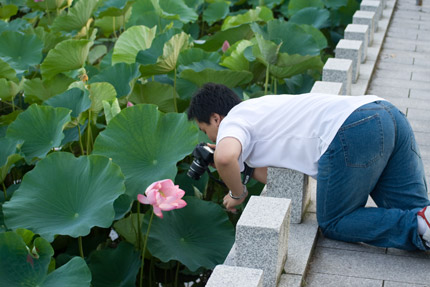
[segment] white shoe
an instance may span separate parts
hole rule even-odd
[[[418,216],[422,217],[427,225],[426,231],[425,232],[422,236],[423,239],[428,247],[430,248],[430,210],[429,206],[427,206],[417,213]]]

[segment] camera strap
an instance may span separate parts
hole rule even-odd
[[[242,173],[243,177],[242,182],[243,185],[246,185],[249,181],[251,178],[254,171],[254,168],[249,167],[245,162],[244,165],[245,167],[243,172]]]

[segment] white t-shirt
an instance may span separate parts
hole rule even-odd
[[[242,152],[238,162],[242,171],[244,161],[251,167],[282,167],[296,170],[316,178],[318,167],[318,160],[328,147],[341,126],[351,113],[362,105],[379,100],[385,100],[376,96],[341,96],[311,93],[313,94],[289,95],[273,95],[247,100],[234,107],[221,122],[217,136],[217,143],[225,137],[232,137],[238,139],[242,146]]]

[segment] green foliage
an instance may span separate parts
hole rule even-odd
[[[204,282],[198,275],[223,262],[234,240],[233,221],[218,205],[225,192],[205,174],[199,181],[191,180],[186,174],[191,162],[190,154],[197,143],[210,140],[192,122],[188,122],[185,112],[191,97],[199,87],[208,82],[220,83],[232,88],[244,99],[265,94],[306,93],[320,77],[324,61],[329,57],[359,4],[357,0],[76,0],[46,0],[38,2],[31,0],[2,0],[0,12],[0,187],[0,286],[134,286],[141,278],[146,286],[181,284],[166,281],[159,273],[179,270],[178,278]],[[153,181],[172,178],[186,193],[188,206],[182,209],[166,212],[163,219],[154,218],[146,252],[142,254],[151,207],[139,205],[136,199]],[[108,234],[113,228],[119,235],[118,239],[110,238]],[[258,194],[263,186],[254,184],[253,194]],[[142,275],[138,274],[139,265],[145,263]]]

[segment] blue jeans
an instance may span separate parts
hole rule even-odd
[[[408,250],[413,250],[417,249],[426,250],[422,240],[417,231],[417,212],[424,207],[430,205],[428,197],[423,165],[413,132],[405,115],[389,102],[383,101],[377,101],[363,106],[352,113],[344,123],[325,153],[321,157],[318,164],[317,189],[317,219],[323,233],[326,237],[347,242],[362,242],[381,247],[391,247]],[[373,199],[378,207],[365,207],[369,194]]]

